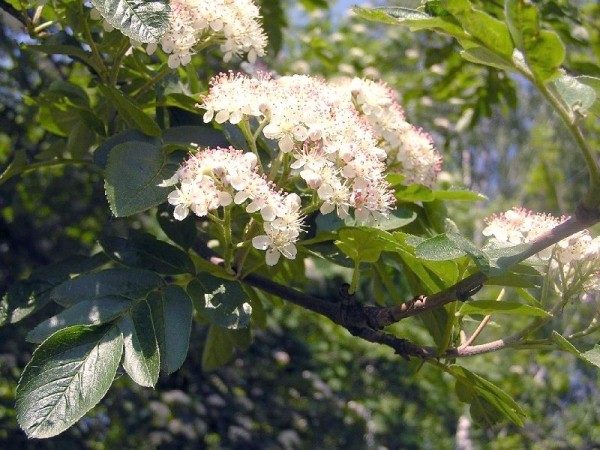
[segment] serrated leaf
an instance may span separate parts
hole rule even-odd
[[[189,294],[192,298],[199,314],[212,324],[228,329],[234,329],[247,328],[250,323],[252,309],[247,296],[239,282],[220,279],[212,276],[208,274],[202,273],[188,285],[187,290]]]
[[[161,355],[160,361],[161,369],[169,374],[177,370],[184,362],[188,351],[193,309],[191,300],[185,291],[180,286],[169,285],[165,289],[152,293],[147,300],[152,313],[152,318]]]
[[[158,240],[151,235],[146,233],[132,233],[131,237],[127,239],[114,236],[108,236],[101,239],[100,244],[104,250],[111,258],[126,266],[150,270],[159,273],[169,275],[174,275],[186,273],[192,273],[195,271],[193,263],[186,252],[165,242]]]
[[[496,314],[543,317],[543,318],[550,317],[550,314],[543,309],[521,303],[508,301],[481,300],[464,302],[463,304],[458,312],[461,316],[468,315],[477,314],[481,315]]]
[[[169,22],[169,16],[170,10],[168,1],[164,0],[91,0],[95,7],[106,21],[127,36],[136,41],[144,43],[157,43],[166,30]]]
[[[114,268],[97,272],[85,274],[69,280],[52,289],[50,296],[52,300],[66,307],[85,300],[113,296],[119,296],[134,299],[143,298],[151,291],[164,285],[162,278],[155,273],[146,270]]]
[[[144,300],[135,306],[132,311],[119,322],[119,327],[123,335],[124,341],[124,354],[123,367],[133,381],[142,386],[153,387],[158,380],[160,369],[160,353],[153,322],[151,310],[148,302]]]
[[[137,129],[149,136],[158,136],[163,132],[156,122],[137,105],[126,97],[118,90],[109,86],[103,85],[99,85],[100,92],[109,99],[115,107],[124,121],[129,127]]]
[[[57,331],[64,328],[75,325],[97,325],[109,322],[122,314],[131,304],[131,300],[123,297],[112,296],[84,300],[75,304],[56,315],[42,322],[29,332],[27,336],[28,341],[37,343],[41,342]]]
[[[106,169],[105,189],[107,198],[113,214],[118,217],[128,216],[148,209],[166,201],[168,193],[174,188],[158,186],[162,181],[171,177],[177,169],[179,161],[168,155],[157,145],[140,142],[127,142],[115,146],[110,152]]]
[[[111,385],[120,361],[123,349],[123,337],[116,326],[93,328],[82,326],[73,326],[59,331],[42,343],[34,353],[31,360],[24,370],[16,390],[16,409],[18,423],[30,438],[47,438],[57,435],[71,426],[100,401]]]

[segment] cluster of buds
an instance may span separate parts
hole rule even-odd
[[[295,243],[301,231],[300,198],[296,193],[285,194],[277,190],[273,184],[257,171],[257,157],[252,153],[247,153],[231,148],[213,148],[199,151],[185,162],[171,179],[163,181],[160,186],[178,186],[168,196],[168,202],[175,206],[174,217],[178,220],[182,220],[188,216],[190,211],[198,217],[204,217],[222,207],[228,207],[233,204],[244,206],[247,214],[259,213],[262,219],[265,234],[254,237],[252,241],[255,248],[266,251],[266,261],[269,266],[277,263],[281,255],[292,260],[296,255]]]
[[[159,43],[164,52],[169,54],[168,63],[169,67],[176,68],[181,65],[187,65],[191,60],[192,55],[196,46],[215,41],[221,42],[220,47],[224,54],[224,61],[227,62],[235,55],[247,54],[248,60],[253,63],[256,58],[265,54],[267,39],[261,27],[259,8],[252,0],[170,0],[170,7],[169,26]],[[155,53],[158,44],[149,44],[146,49],[149,54]]]
[[[586,290],[600,290],[600,237],[593,238],[586,229],[564,239],[536,254],[540,259],[550,261],[552,267],[562,270],[564,280],[569,284],[578,280],[582,281]],[[537,213],[521,208],[515,207],[509,211],[489,217],[486,221],[487,226],[483,229],[483,235],[489,237],[493,246],[512,246],[531,242],[550,231],[558,225],[568,219],[568,217],[557,218],[551,215]]]

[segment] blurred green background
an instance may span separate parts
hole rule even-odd
[[[530,417],[523,429],[507,425],[485,430],[475,425],[452,391],[453,382],[435,370],[407,363],[383,349],[361,342],[323,319],[284,303],[268,305],[267,327],[255,331],[253,344],[222,369],[208,373],[201,370],[201,347],[207,329],[195,326],[187,359],[181,371],[160,380],[156,390],[139,388],[123,374],[97,408],[61,436],[43,441],[28,441],[15,422],[14,391],[20,373],[34,348],[25,341],[26,330],[39,320],[34,316],[19,324],[0,327],[0,449],[74,449],[219,448],[232,449],[480,449],[591,449],[600,447],[600,398],[597,372],[564,353],[533,354],[509,350],[468,360],[467,365],[500,385],[524,407]],[[490,200],[473,205],[449,204],[450,215],[464,232],[481,241],[482,217],[517,205],[557,214],[572,211],[587,172],[558,120],[525,80],[463,61],[452,41],[428,32],[414,34],[403,28],[366,23],[349,15],[347,0],[331,6],[324,0],[262,0],[263,14],[273,48],[261,67],[279,72],[381,78],[397,89],[410,121],[431,132],[445,159],[442,180],[484,193]],[[143,227],[144,214],[125,223],[110,217],[100,175],[78,168],[51,168],[16,176],[0,186],[0,295],[17,279],[28,276],[31,270],[74,254],[93,253],[98,238],[105,228]],[[6,167],[18,148],[34,159],[67,141],[52,134],[44,124],[44,113],[29,101],[43,96],[51,82],[63,76],[79,77],[81,69],[68,58],[42,56],[23,47],[29,41],[6,11],[0,14],[0,167]],[[538,1],[546,26],[557,30],[568,47],[566,66],[571,73],[600,76],[600,7],[596,1],[543,1]],[[196,57],[204,71],[201,78],[224,69],[218,59],[206,54]],[[588,117],[589,137],[598,149],[600,124],[596,118]],[[501,1],[474,1],[491,13],[500,14]],[[334,281],[314,284],[320,295],[337,290]],[[586,311],[582,308],[567,315],[574,324]]]

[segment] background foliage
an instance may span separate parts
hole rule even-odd
[[[0,442],[3,448],[137,448],[148,445],[163,448],[450,448],[592,448],[600,445],[598,385],[595,370],[567,353],[530,354],[511,350],[469,360],[466,367],[486,376],[516,398],[529,416],[523,428],[503,423],[486,429],[473,425],[464,406],[455,400],[454,381],[430,367],[405,362],[388,352],[358,341],[325,320],[281,302],[265,303],[269,315],[246,351],[238,351],[230,363],[215,371],[203,371],[201,348],[209,329],[198,322],[193,328],[188,356],[180,372],[160,378],[156,391],[139,387],[126,376],[120,376],[98,408],[58,438],[29,442],[16,425],[14,403],[16,382],[33,349],[24,336],[42,317],[30,317],[19,324],[0,327]],[[379,25],[349,16],[338,6],[330,8],[325,1],[262,1],[271,47],[266,64],[282,73],[319,73],[327,77],[338,75],[381,76],[400,92],[410,119],[432,131],[445,156],[445,179],[487,195],[490,201],[474,203],[450,202],[451,215],[463,230],[478,238],[482,225],[477,219],[515,204],[559,214],[577,203],[586,174],[566,131],[528,83],[521,78],[467,62],[459,56],[454,41],[430,32],[414,34],[404,28]],[[65,151],[82,160],[111,130],[100,127],[91,112],[101,99],[87,95],[96,62],[55,55],[47,45],[66,45],[69,37],[58,34],[42,49],[38,40],[26,36],[17,20],[22,5],[2,1],[0,48],[0,166],[42,163]],[[123,234],[130,228],[160,233],[153,213],[115,220],[107,207],[102,176],[86,166],[52,166],[38,170],[3,172],[0,188],[0,292],[40,267],[74,254],[89,255],[108,234]],[[555,30],[567,45],[566,67],[578,75],[600,76],[600,7],[593,1],[574,2],[545,0],[538,2],[546,28]],[[227,68],[209,51],[195,57],[199,73],[188,72],[188,93],[176,77],[167,74],[152,91],[142,84],[128,88],[143,101],[145,95],[157,95],[167,108],[156,118],[174,126],[197,125],[199,119],[186,113],[195,103],[185,95],[201,91],[210,75]],[[134,56],[122,55],[126,73],[148,81],[159,74],[159,64],[145,65]],[[596,309],[595,301],[567,311],[564,327],[575,326]],[[336,293],[340,278],[316,278],[314,291]],[[590,114],[586,124],[597,149],[600,136],[600,123]],[[154,135],[156,125],[141,118],[128,125]],[[473,2],[493,15],[501,13],[501,2]],[[118,48],[122,36],[114,31],[101,45]],[[71,2],[64,2],[64,14],[81,14]],[[415,320],[402,326],[409,333],[419,333]],[[510,320],[497,327],[511,327]]]

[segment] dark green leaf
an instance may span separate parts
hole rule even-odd
[[[138,106],[126,97],[118,90],[109,86],[103,85],[99,85],[99,88],[103,95],[109,99],[115,107],[124,121],[129,127],[137,129],[149,136],[159,136],[162,132],[162,131],[155,121]]]
[[[209,327],[208,335],[205,342],[202,357],[202,366],[205,371],[211,371],[216,369],[225,364],[232,359],[235,347],[231,338],[230,339],[229,330],[213,325]]]
[[[161,355],[160,361],[161,369],[170,374],[177,370],[183,363],[187,355],[192,321],[192,303],[186,292],[180,286],[170,285],[164,289],[151,294],[147,300],[152,312],[152,318]]]
[[[169,14],[170,10],[168,1],[164,0],[92,0],[92,3],[106,21],[127,36],[136,41],[144,43],[157,43],[166,30],[169,22]]]
[[[167,195],[174,188],[157,186],[163,181],[170,178],[178,168],[178,160],[167,154],[158,146],[153,144],[140,142],[127,142],[115,146],[110,152],[106,169],[105,191],[112,211],[117,217],[128,216],[148,209],[166,201]]]
[[[217,325],[223,328],[231,329],[248,328],[252,312],[252,308],[248,302],[248,298],[239,282],[220,279],[207,274],[201,273],[195,280],[191,282],[187,289],[195,304],[199,314],[212,324]]]
[[[123,337],[116,326],[93,328],[82,326],[73,326],[59,331],[42,343],[34,353],[31,360],[23,372],[16,393],[17,420],[27,435],[32,438],[47,438],[57,435],[71,426],[100,401],[111,385],[121,358],[123,347]]]
[[[122,314],[131,306],[132,301],[126,298],[117,296],[109,296],[90,299],[81,301],[39,324],[27,334],[27,340],[38,343],[43,341],[58,330],[75,325],[99,325],[111,321]]]
[[[208,125],[202,126],[180,126],[167,129],[163,134],[162,138],[164,143],[169,144],[178,144],[188,146],[192,143],[197,144],[200,148],[213,147],[227,147],[229,144],[223,133],[214,129]]]
[[[189,216],[182,221],[174,219],[171,206],[165,205],[160,205],[157,211],[157,219],[160,226],[169,239],[186,250],[193,246],[195,242],[197,233],[196,222],[193,216]]]
[[[160,353],[155,331],[150,307],[147,301],[144,300],[136,305],[131,312],[120,321],[119,326],[122,332],[124,340],[124,355],[123,366],[125,370],[134,381],[143,386],[154,387],[158,379],[160,368]]]
[[[132,233],[131,239],[126,239],[113,236],[109,236],[101,239],[100,243],[102,247],[109,256],[120,263],[127,266],[141,268],[168,275],[173,275],[187,273],[194,273],[195,269],[192,261],[186,252],[165,242],[158,240],[151,235],[146,233]]]
[[[137,299],[145,297],[149,292],[165,285],[162,278],[155,273],[146,270],[114,268],[78,276],[59,285],[50,292],[51,299],[62,305],[67,307],[82,301],[98,298],[114,296],[125,297],[131,299]]]
[[[158,138],[148,136],[136,130],[126,130],[122,132],[112,136],[107,139],[95,149],[93,156],[94,163],[102,168],[106,167],[110,153],[115,146],[128,142],[133,142],[133,145],[137,145],[138,142],[143,142],[159,146],[160,142]]]

